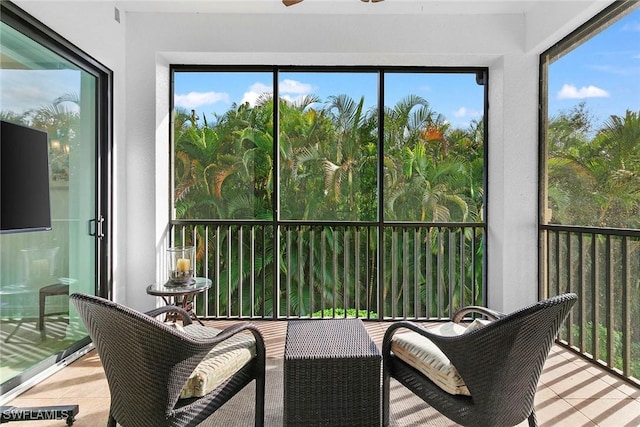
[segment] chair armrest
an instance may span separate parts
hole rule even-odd
[[[255,339],[255,346],[256,354],[253,368],[258,376],[263,376],[265,371],[266,359],[266,354],[264,341],[261,333],[255,325],[247,322],[248,323],[236,324],[232,325],[218,332],[218,330],[209,328],[212,332],[210,337],[206,331],[208,328],[195,325],[199,328],[199,332],[197,336],[190,334],[188,330],[176,331],[181,340],[180,347],[177,351],[180,355],[180,362],[173,367],[174,372],[171,378],[176,387],[170,392],[169,399],[169,406],[173,407],[178,400],[183,386],[191,373],[207,354],[219,344],[237,334],[246,331],[251,332]]]
[[[455,323],[459,323],[467,315],[471,313],[477,313],[487,317],[491,320],[497,320],[505,316],[505,314],[494,310],[489,309],[485,307],[477,306],[468,306],[462,308],[453,315],[452,320]]]
[[[394,335],[402,328],[410,330],[428,338],[438,346],[440,339],[453,339],[458,338],[453,336],[446,336],[435,334],[429,331],[421,325],[417,323],[409,321],[397,321],[388,327],[384,335],[382,348],[383,358],[390,354],[391,350],[391,343]]]
[[[224,329],[215,335],[206,338],[200,337],[193,337],[188,334],[188,332],[183,332],[187,337],[211,349],[220,343],[241,332],[248,331],[252,333],[256,341],[256,350],[258,354],[263,353],[265,348],[264,341],[261,333],[256,326],[250,323],[241,323],[239,324],[234,324]]]
[[[178,314],[182,317],[183,325],[188,325],[192,323],[191,317],[189,313],[180,307],[170,305],[165,306],[150,310],[144,313],[151,317],[155,317],[167,312],[173,312]]]
[[[419,324],[408,321],[401,321],[389,326],[383,339],[382,351],[383,361],[383,376],[391,375],[388,367],[394,362],[391,347],[393,336],[401,329],[408,329],[430,340],[450,361],[457,370],[472,395],[490,392],[483,381],[485,374],[477,374],[483,369],[477,369],[477,365],[483,367],[485,362],[477,362],[477,355],[485,356],[495,350],[482,345],[483,338],[492,327],[488,326],[480,329],[474,334],[442,335],[431,332]],[[488,358],[493,360],[493,355]],[[492,367],[489,363],[487,366]]]

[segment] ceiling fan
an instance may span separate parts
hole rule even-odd
[[[291,6],[299,3],[303,1],[304,0],[282,0],[282,2],[286,7]],[[383,1],[384,0],[360,0],[363,2],[368,2],[375,3]]]

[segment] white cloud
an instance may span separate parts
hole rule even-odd
[[[299,81],[288,79],[283,79],[279,84],[279,91],[282,93],[288,93],[305,95],[310,94],[313,90],[313,86],[309,84],[303,83]]]
[[[482,114],[482,112],[473,110],[470,110],[465,107],[460,107],[460,108],[453,112],[453,116],[457,118],[480,117]]]
[[[202,106],[216,103],[221,101],[229,104],[229,96],[227,93],[219,92],[190,92],[187,94],[179,94],[175,95],[174,100],[175,106],[182,107],[189,109],[194,109]]]
[[[623,27],[622,30],[625,31],[640,32],[640,22],[636,21],[632,21],[634,22],[630,22]]]
[[[55,99],[63,95],[73,93],[80,93],[80,72],[72,70],[18,70],[4,69],[0,73],[0,85],[4,89],[0,101],[0,110],[13,112],[17,114],[21,114],[28,110],[52,105]],[[78,111],[78,107],[66,101],[63,105],[67,110]]]
[[[250,92],[245,92],[242,98],[240,103],[242,104],[247,103],[251,106],[255,106],[258,98],[261,94],[256,92],[248,91]]]
[[[579,89],[575,85],[564,84],[560,91],[558,92],[557,97],[559,99],[574,99],[597,98],[605,98],[611,95],[605,90],[592,85],[584,86]]]
[[[251,106],[255,106],[257,99],[261,96],[265,94],[272,94],[272,87],[259,82],[255,82],[249,89],[249,91],[245,92],[241,100],[241,104],[247,103]]]
[[[289,79],[285,79],[279,83],[279,91],[281,94],[281,98],[293,103],[299,102],[304,96],[312,92],[313,87],[312,85]],[[257,82],[256,81],[242,97],[241,103],[247,102],[250,106],[255,106],[257,99],[265,94],[272,95],[272,86]],[[287,94],[292,94],[295,96],[285,95]]]
[[[265,83],[256,82],[250,87],[250,91],[260,93],[260,94],[267,93],[272,93],[272,87],[273,86],[264,84]]]

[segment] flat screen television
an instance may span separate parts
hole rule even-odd
[[[51,230],[48,147],[48,137],[46,132],[0,120],[1,127],[0,138],[0,234],[31,231]]]

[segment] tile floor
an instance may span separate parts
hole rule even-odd
[[[640,389],[608,373],[599,367],[558,346],[554,346],[545,365],[535,401],[538,420],[541,426],[569,426],[640,427]],[[94,350],[21,395],[8,404],[19,407],[78,404],[81,408],[74,426],[104,426],[108,417],[109,391],[99,357]],[[283,358],[286,322],[258,321],[256,323],[263,333],[266,341],[267,357]],[[34,422],[11,422],[10,427],[42,427],[65,426],[64,421],[41,420]],[[378,345],[382,342],[386,323],[366,323],[367,330]],[[209,325],[220,328],[230,325],[231,321],[208,321]],[[520,425],[527,426],[526,421]]]

